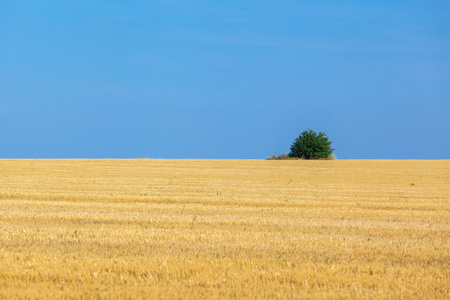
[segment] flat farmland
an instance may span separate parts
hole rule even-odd
[[[140,299],[279,298],[450,299],[450,161],[342,160],[329,161],[203,160],[0,160],[0,299],[75,298]]]

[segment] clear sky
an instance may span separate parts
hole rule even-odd
[[[307,128],[327,133],[339,159],[450,159],[450,1],[417,0],[393,1],[382,0],[326,1],[271,1],[261,0],[201,1],[161,0],[155,1],[75,0],[2,0],[0,4],[0,158],[178,158],[263,159],[272,154],[288,153],[293,140]]]

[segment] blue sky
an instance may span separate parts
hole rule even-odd
[[[336,156],[341,159],[450,159],[450,2],[446,1],[204,1],[121,1],[7,0],[0,2],[0,158],[182,158],[263,159],[272,154],[287,153],[294,139],[307,128],[327,133],[332,141]]]

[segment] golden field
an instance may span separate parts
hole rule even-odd
[[[433,299],[450,299],[450,161],[337,160],[333,161],[205,160],[140,160],[0,160],[0,298],[9,299],[75,298],[88,299],[138,299],[283,298]]]

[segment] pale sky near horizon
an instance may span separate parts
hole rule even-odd
[[[304,129],[327,132],[338,159],[450,159],[450,1],[444,1],[195,1],[127,1],[8,0],[0,2],[0,158],[184,158],[263,159],[272,154],[288,153],[293,141]]]

